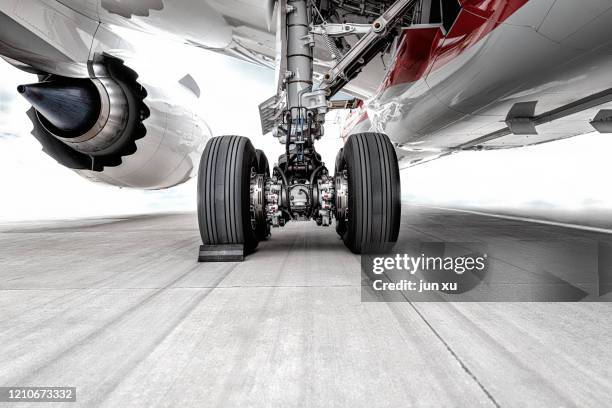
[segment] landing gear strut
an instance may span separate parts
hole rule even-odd
[[[331,102],[331,98],[393,39],[395,26],[415,0],[398,0],[373,24],[369,32],[325,75],[322,83],[315,90],[313,66],[314,35],[322,29],[313,25],[318,2],[314,0],[279,0],[280,27],[284,27],[279,34],[284,49],[281,57],[285,62],[279,94],[260,106],[264,133],[271,131],[285,147],[285,153],[279,159],[271,174],[267,159],[262,151],[255,150],[248,139],[236,136],[221,136],[210,141],[203,155],[199,173],[198,206],[199,225],[203,243],[200,252],[200,261],[236,261],[255,250],[259,242],[267,239],[272,228],[283,227],[287,222],[314,220],[318,226],[329,227],[335,218],[336,230],[347,247],[358,255],[369,248],[397,242],[401,212],[399,172],[396,153],[387,136],[379,133],[363,133],[350,136],[337,158],[334,175],[330,174],[315,148],[315,141],[323,137],[326,112],[337,106],[352,106],[351,101]]]

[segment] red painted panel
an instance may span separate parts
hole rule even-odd
[[[465,51],[484,38],[525,4],[529,0],[461,0],[462,9],[450,30],[445,37],[439,28],[416,28],[404,30],[398,51],[396,61],[383,82],[381,89],[385,89],[394,85],[413,82],[423,77],[429,72],[447,64]]]
[[[393,67],[385,79],[382,88],[386,88],[394,84],[399,83],[413,82],[424,76],[425,72],[430,68],[430,64],[434,47],[442,38],[442,33],[440,29],[436,27],[408,29],[404,31],[395,62]]]
[[[464,10],[482,17],[486,19],[493,20],[502,23],[515,12],[523,6],[529,0],[460,0],[462,7]]]

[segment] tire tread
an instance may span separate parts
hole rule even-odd
[[[251,227],[250,219],[248,190],[250,186],[244,183],[250,183],[250,175],[251,167],[257,164],[255,149],[247,138],[236,136],[219,136],[210,140],[204,151],[199,169],[198,190],[198,217],[201,236],[203,243],[207,245],[244,244],[247,251],[254,249],[257,245],[258,241]]]
[[[372,244],[389,244],[397,241],[401,214],[399,168],[395,151],[386,135],[377,133],[364,133],[351,135],[339,157],[340,169],[349,168],[349,221],[346,229],[341,229],[343,239],[348,248],[355,253],[361,253],[365,245]]]

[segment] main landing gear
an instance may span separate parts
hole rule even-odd
[[[274,175],[270,176],[267,158],[263,152],[255,150],[248,137],[224,136],[213,138],[206,147],[200,166],[198,184],[198,218],[203,245],[200,252],[200,261],[239,261],[257,248],[259,242],[266,240],[270,235],[271,227],[281,227],[292,220],[299,221],[314,220],[320,226],[330,227],[335,218],[336,230],[349,250],[359,255],[367,246],[397,242],[401,212],[399,171],[395,151],[388,138],[384,134],[365,133],[352,135],[337,156],[335,175],[331,177],[324,165],[312,170],[309,179],[286,175],[282,167],[274,168]]]
[[[285,147],[285,152],[271,171],[265,153],[254,148],[249,139],[237,136],[223,136],[212,139],[204,151],[199,171],[198,190],[198,214],[202,244],[199,261],[238,261],[256,249],[258,243],[268,238],[272,229],[282,227],[291,221],[315,221],[318,226],[329,227],[335,222],[336,230],[349,250],[357,254],[397,241],[401,216],[399,171],[395,149],[386,135],[378,133],[364,133],[351,135],[337,156],[334,175],[330,173],[315,148],[315,142],[324,135],[325,114],[335,107],[354,106],[354,101],[330,101],[333,96],[370,61],[389,45],[397,35],[395,28],[416,0],[398,0],[373,22],[371,28],[336,64],[323,78],[322,82],[315,88],[313,66],[314,35],[325,31],[329,25],[316,25],[322,3],[316,0],[290,0],[279,3],[280,41],[283,45],[281,56],[286,63],[281,65],[279,93],[260,106],[264,133],[272,132]]]

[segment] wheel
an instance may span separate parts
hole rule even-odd
[[[263,196],[266,192],[262,190],[262,197],[257,201],[260,201],[259,205],[264,207],[255,218],[256,228],[256,235],[259,241],[263,241],[267,240],[271,232],[271,228],[267,221],[267,218],[265,212],[265,204]],[[257,174],[262,175],[266,178],[270,177],[270,169],[268,160],[265,154],[262,150],[257,149],[256,154],[258,166]],[[264,185],[256,185],[255,188],[265,189]],[[261,182],[266,183],[264,178]]]
[[[347,141],[339,158],[336,176],[336,190],[342,190],[344,184],[348,196],[343,207],[341,201],[336,203],[341,205],[337,210],[340,220],[337,230],[341,233],[345,245],[354,253],[359,254],[370,248],[379,248],[396,242],[398,237],[401,217],[401,198],[399,168],[395,151],[390,141],[386,135],[375,133],[353,134]]]
[[[236,136],[222,136],[211,139],[207,145],[203,154],[199,170],[198,185],[198,216],[200,232],[204,245],[244,244],[245,253],[249,253],[257,247],[258,241],[252,219],[250,208],[250,199],[251,175],[257,171],[258,165],[256,152],[248,138]]]

